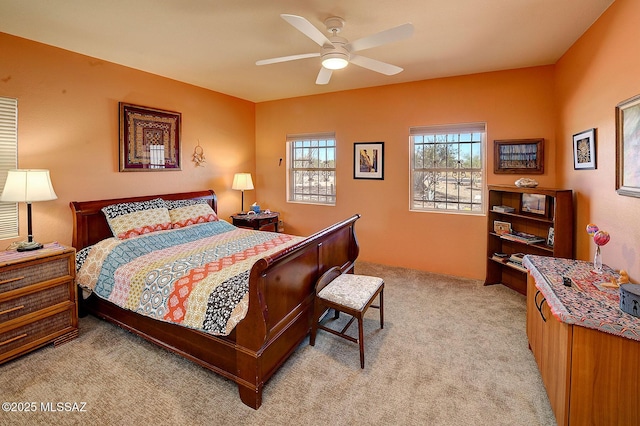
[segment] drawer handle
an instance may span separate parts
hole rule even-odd
[[[21,339],[27,337],[27,334],[25,333],[21,335],[20,335],[2,342],[0,342],[0,347],[8,344]]]
[[[20,276],[22,277],[17,277],[5,280],[0,281],[0,285],[7,284],[13,282],[19,281],[25,278],[24,276]]]
[[[22,309],[26,306],[22,305],[0,312],[0,316],[12,312]]]
[[[539,305],[537,299],[539,294],[541,294],[541,293],[538,289],[534,297],[534,303],[537,309],[538,310],[543,321],[544,322],[546,322],[546,318],[544,316],[542,312],[542,306],[543,304],[546,300],[547,299],[543,297],[540,302]]]

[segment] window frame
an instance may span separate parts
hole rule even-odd
[[[286,194],[287,202],[292,203],[335,206],[337,201],[337,141],[335,136],[335,132],[320,132],[316,133],[294,134],[286,136],[286,163],[287,169],[286,188]],[[295,179],[294,176],[298,173],[314,173],[331,172],[333,180],[333,189],[332,193],[321,193],[320,188],[314,193],[304,193],[296,192],[294,186]],[[332,150],[333,160],[333,167],[295,167],[296,150],[315,149]],[[328,164],[330,155],[327,151],[323,157],[318,151],[317,162],[326,161]],[[332,141],[332,145],[322,145],[321,142],[327,142]],[[307,144],[309,146],[296,146],[297,143]]]
[[[419,126],[411,127],[409,133],[409,210],[416,212],[433,212],[457,214],[486,215],[486,166],[487,126],[485,122],[475,122],[467,123],[441,125]],[[426,136],[460,135],[480,133],[480,141],[474,141],[472,137],[469,141],[458,140],[449,142],[446,136],[447,141],[435,142],[436,144],[445,145],[452,143],[457,144],[459,149],[459,144],[470,144],[470,157],[473,165],[473,160],[474,155],[473,144],[479,144],[480,168],[472,167],[462,169],[461,171],[470,173],[470,185],[473,185],[474,178],[473,174],[479,174],[480,185],[476,191],[481,195],[480,203],[474,203],[472,188],[469,202],[460,201],[459,197],[452,201],[432,199],[427,201],[433,202],[436,207],[416,206],[414,195],[416,172],[421,171],[441,173],[450,173],[454,170],[461,170],[455,167],[449,167],[447,163],[451,160],[445,156],[445,167],[425,167],[417,168],[415,159],[416,149],[415,137]],[[463,205],[470,205],[472,209],[459,209]],[[459,208],[447,208],[446,205],[456,204]],[[437,207],[439,203],[444,203],[445,207]],[[449,177],[445,177],[445,182],[449,181]],[[458,150],[455,155],[460,155]],[[459,156],[457,162],[461,161]],[[457,186],[461,186],[460,181]],[[478,208],[474,209],[475,204]]]

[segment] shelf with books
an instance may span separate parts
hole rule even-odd
[[[485,285],[501,283],[521,293],[526,295],[526,269],[508,258],[516,253],[569,258],[573,258],[573,195],[571,190],[540,188],[520,188],[515,186],[489,185],[488,206],[487,270]],[[495,206],[506,206],[509,211],[494,211]],[[497,253],[505,255],[507,259],[498,257]]]

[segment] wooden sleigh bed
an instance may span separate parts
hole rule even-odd
[[[237,383],[241,401],[256,410],[261,404],[264,384],[288,358],[310,332],[313,310],[314,285],[318,277],[328,269],[336,265],[345,273],[352,272],[359,250],[353,226],[360,215],[355,215],[306,238],[292,246],[260,259],[250,270],[248,312],[228,336],[218,336],[143,316],[93,295],[80,302],[80,310],[104,319],[135,333],[160,346],[183,356]],[[213,190],[204,191],[78,202],[70,202],[73,218],[73,245],[78,251],[113,235],[101,208],[117,203],[145,201],[157,198],[168,200],[205,199],[217,213],[217,200]]]

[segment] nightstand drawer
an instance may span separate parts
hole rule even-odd
[[[67,276],[72,277],[73,271],[69,271],[70,265],[68,257],[60,257],[60,258],[38,263],[23,265],[0,272],[0,293],[23,288],[33,284],[42,282],[56,278]]]
[[[75,306],[70,306],[66,310],[36,320],[5,332],[0,333],[0,360],[13,358],[13,356],[31,348],[43,345],[58,337],[70,332],[75,332],[77,335],[77,329],[74,325]]]
[[[0,323],[8,321],[43,309],[58,304],[69,301],[73,302],[70,293],[71,284],[70,281],[63,281],[56,285],[36,292],[24,295],[5,301],[0,301]]]

